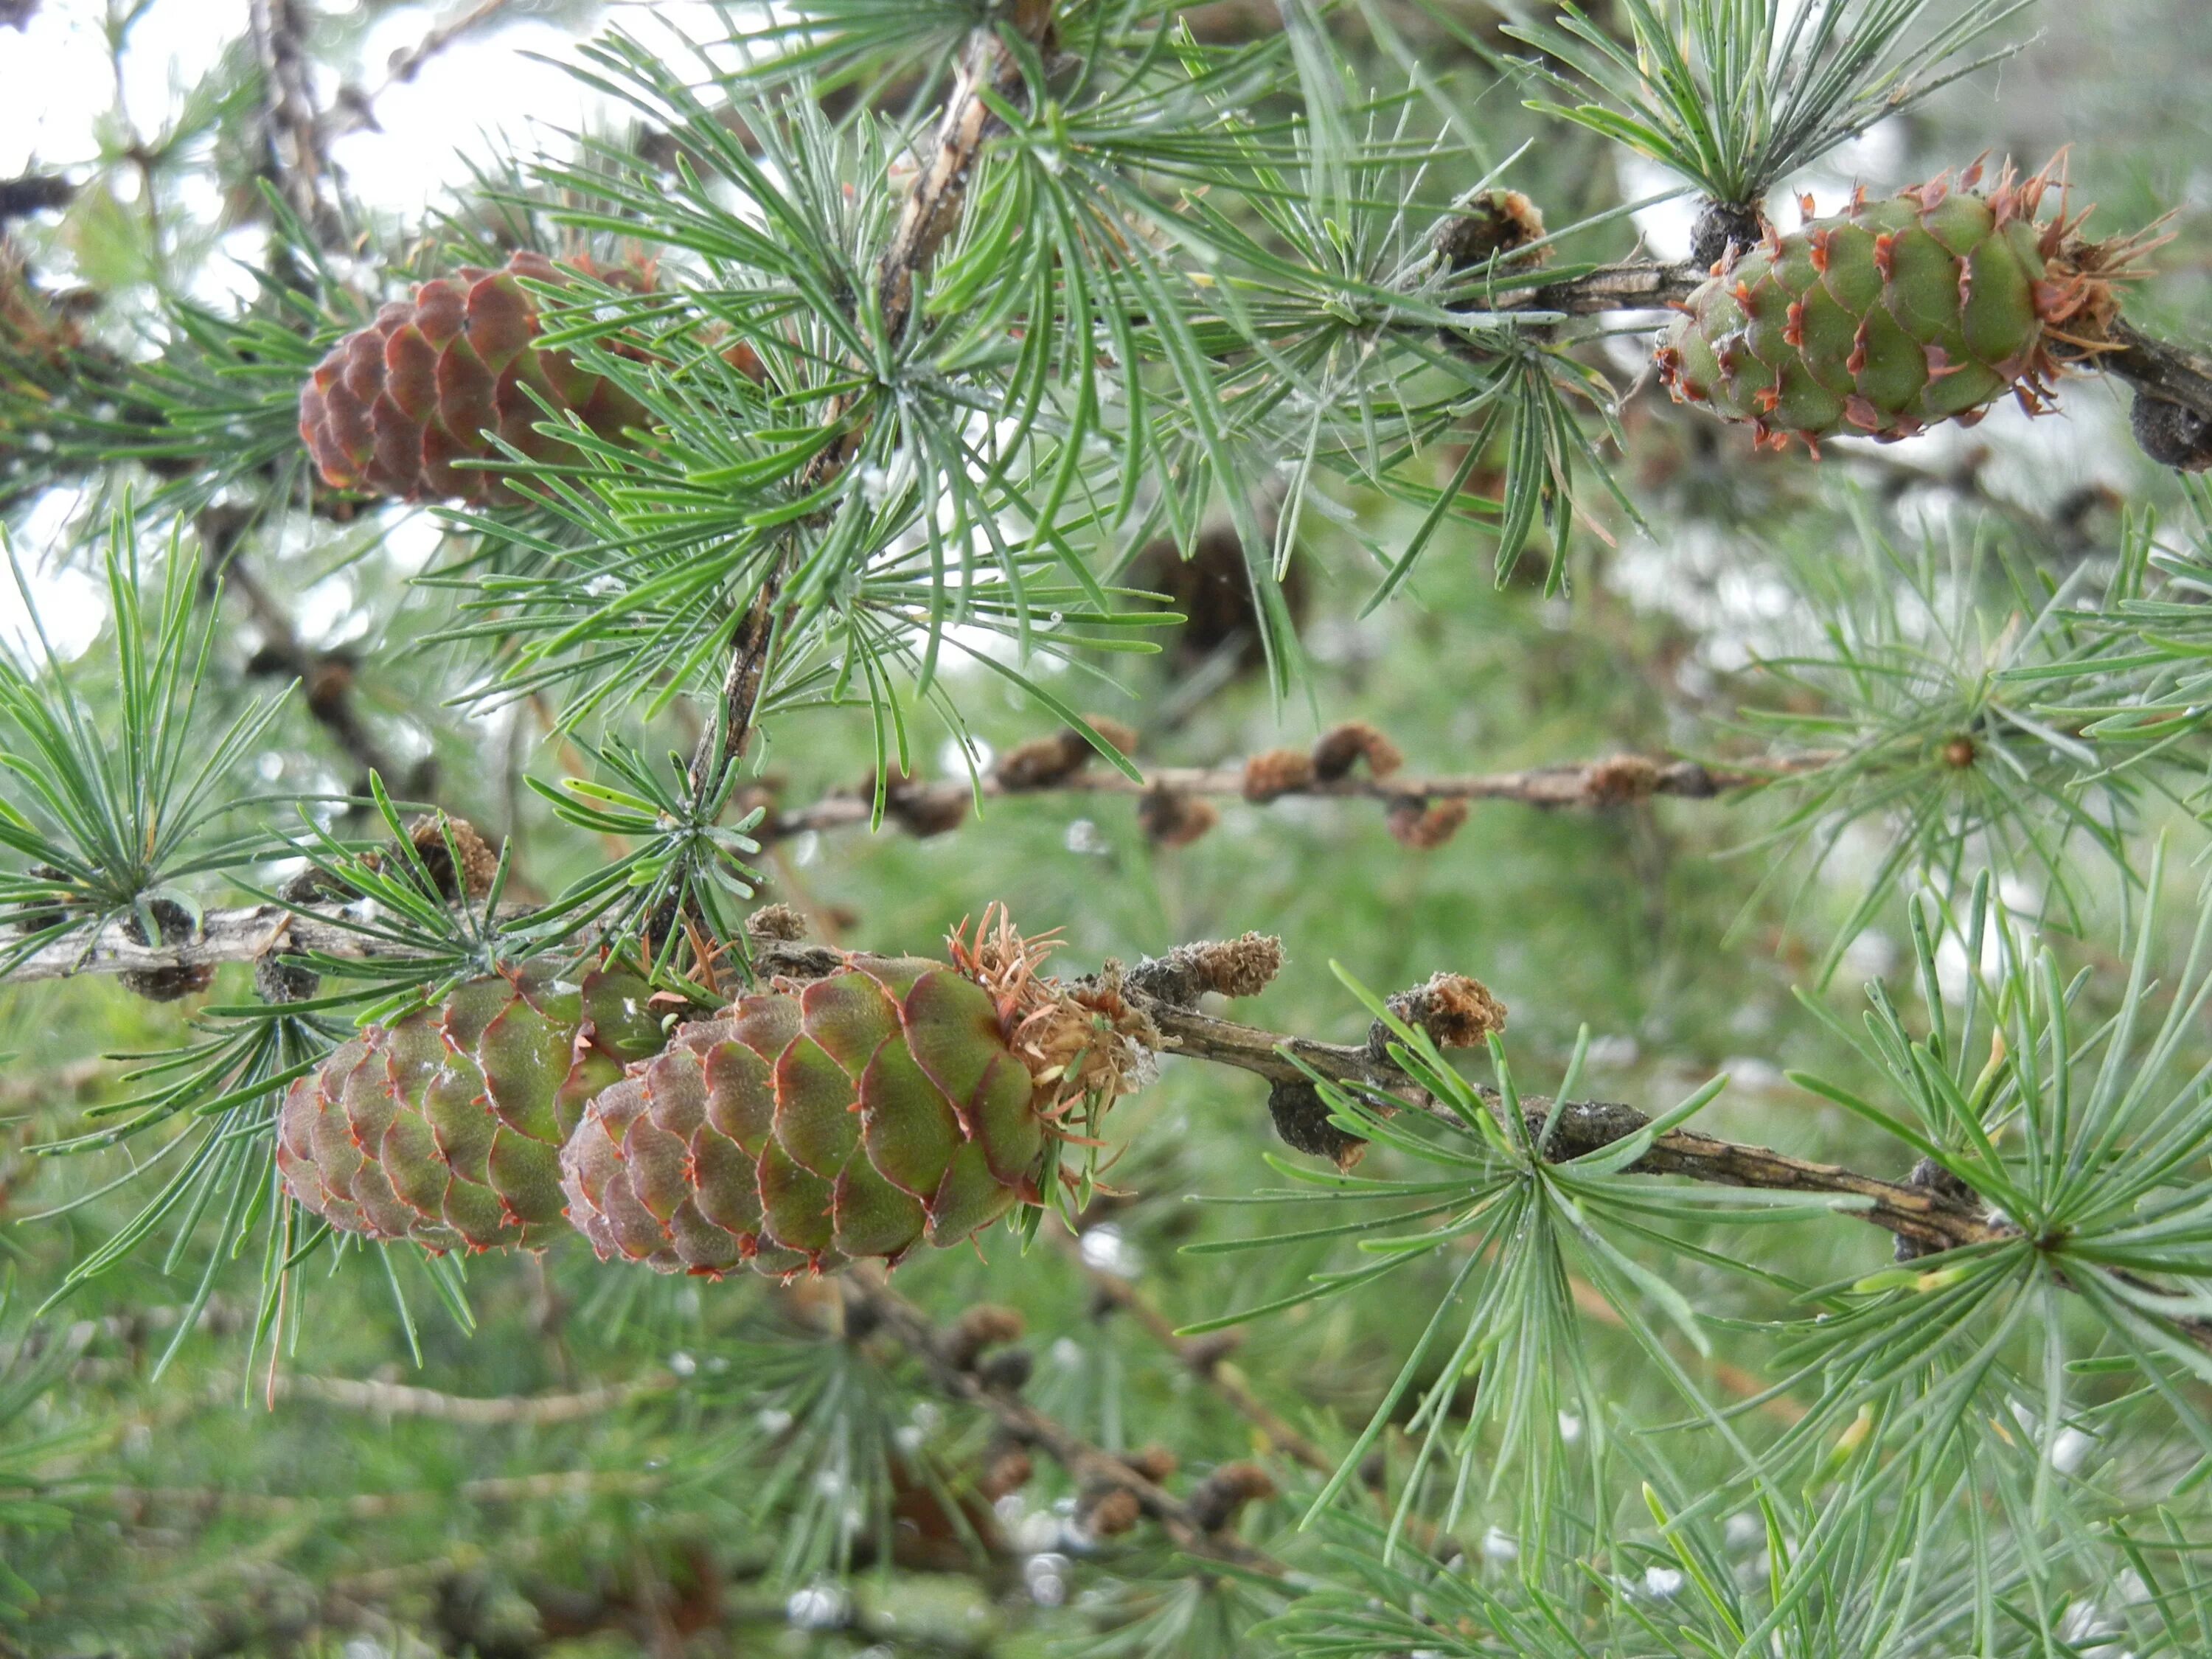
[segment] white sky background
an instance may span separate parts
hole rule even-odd
[[[565,59],[577,36],[570,28],[530,18],[526,0],[433,58],[413,81],[384,88],[374,102],[382,132],[355,132],[336,141],[334,157],[359,197],[374,210],[408,215],[435,191],[467,182],[466,157],[491,155],[500,132],[520,137],[533,123],[574,131],[603,112],[605,102],[555,64],[535,60],[530,53]],[[95,126],[113,101],[116,88],[103,31],[106,0],[45,0],[27,32],[0,31],[0,175],[10,176],[33,164],[49,168],[85,165],[99,154]],[[228,45],[247,33],[247,0],[157,0],[134,29],[121,65],[125,106],[142,133],[158,131],[182,91],[206,76]],[[366,90],[382,87],[391,59],[474,9],[470,3],[391,7],[369,27],[352,80]],[[603,9],[652,42],[659,30],[672,28],[701,41],[720,37],[724,26],[707,0],[614,0]],[[318,0],[322,15],[341,19],[356,9],[357,0]],[[335,81],[317,88],[319,100],[328,106]]]

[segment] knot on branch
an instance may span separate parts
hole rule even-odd
[[[1371,775],[1380,780],[1393,775],[1405,764],[1403,752],[1376,727],[1363,720],[1341,723],[1320,736],[1309,752],[1315,775],[1322,781],[1333,781],[1348,775],[1356,763],[1364,759]]]
[[[957,830],[963,823],[970,805],[969,791],[957,785],[929,784],[902,769],[894,769],[880,776],[884,815],[916,839],[926,839]],[[871,769],[854,792],[860,799],[872,802],[878,789],[878,774]]]
[[[2212,470],[2212,420],[2182,404],[2139,392],[2133,400],[2130,416],[2131,430],[2141,449],[2154,461],[2169,467],[2192,472]]]
[[[1139,798],[1136,817],[1142,831],[1153,845],[1164,848],[1181,848],[1194,843],[1219,823],[1219,811],[1207,799],[1158,785]]]
[[[1412,850],[1432,851],[1445,845],[1466,822],[1471,811],[1466,799],[1455,798],[1432,801],[1419,795],[1402,795],[1394,798],[1386,812],[1386,826],[1395,839]]]
[[[969,1308],[942,1339],[942,1353],[946,1362],[960,1370],[976,1373],[988,1350],[1018,1341],[1025,1334],[1026,1322],[1018,1310],[1002,1305],[984,1304]]]
[[[988,1502],[993,1503],[1025,1486],[1035,1475],[1034,1462],[1028,1449],[1018,1441],[1003,1431],[992,1436],[981,1457],[975,1478],[975,1492]]]
[[[1281,748],[1255,753],[1245,763],[1242,788],[1244,799],[1262,805],[1284,795],[1305,791],[1313,787],[1316,775],[1313,757],[1308,751]]]
[[[1481,1047],[1491,1035],[1505,1030],[1508,1008],[1482,982],[1463,975],[1439,972],[1422,984],[1389,997],[1387,1006],[1400,1020],[1426,1033],[1440,1049]],[[1370,1054],[1378,1060],[1386,1059],[1392,1033],[1383,1021],[1376,1020],[1370,1027],[1367,1045]]]
[[[1923,1157],[1916,1163],[1905,1183],[1978,1211],[1983,1207],[1980,1197],[1971,1186],[1934,1159]],[[1893,1257],[1899,1263],[1908,1262],[1942,1252],[1946,1247],[1900,1233],[1895,1238]]]
[[[1700,272],[1717,266],[1732,249],[1740,254],[1747,253],[1761,241],[1769,224],[1758,204],[1734,204],[1707,198],[1692,225],[1690,264]]]
[[[790,905],[778,902],[765,906],[751,913],[745,921],[744,928],[752,940],[793,943],[805,939],[808,926],[803,915]]]
[[[1162,957],[1148,958],[1125,974],[1124,984],[1150,996],[1185,1008],[1196,1007],[1199,997],[1210,992],[1236,1000],[1256,995],[1278,976],[1284,960],[1280,939],[1249,931],[1233,941],[1197,941],[1176,947]]]
[[[204,938],[201,920],[178,900],[163,895],[143,900],[124,920],[121,929],[131,942],[140,945],[173,947]],[[154,1002],[173,1002],[205,992],[213,983],[216,970],[214,963],[179,962],[157,967],[125,969],[118,975],[120,984],[135,994]]]
[[[1586,787],[1594,805],[1615,805],[1650,798],[1659,791],[1665,771],[1655,760],[1641,755],[1621,754],[1595,763],[1587,773]]]
[[[1279,1138],[1296,1152],[1331,1160],[1341,1170],[1349,1170],[1363,1158],[1368,1140],[1343,1128],[1332,1120],[1329,1108],[1311,1082],[1302,1078],[1276,1079],[1271,1085],[1267,1106]]]
[[[439,896],[451,904],[465,897],[477,900],[489,894],[498,867],[499,857],[475,827],[465,819],[438,812],[416,816],[408,825],[408,837]]]
[[[1207,1533],[1220,1533],[1231,1526],[1246,1504],[1274,1498],[1279,1489],[1270,1475],[1256,1463],[1240,1460],[1219,1466],[1192,1491],[1186,1503],[1194,1522]]]
[[[1542,240],[1547,232],[1541,212],[1528,198],[1517,191],[1494,189],[1480,191],[1457,202],[1431,233],[1431,246],[1455,274],[1487,264],[1492,259],[1513,253]],[[1544,264],[1549,251],[1540,251],[1523,265]]]
[[[320,975],[284,955],[281,943],[254,959],[254,987],[257,996],[266,1004],[279,1005],[312,1000],[319,993],[322,981]]]
[[[10,220],[67,207],[76,198],[76,186],[63,176],[56,174],[33,174],[0,181],[0,225]],[[5,5],[0,5],[0,21],[11,21],[5,16]]]
[[[1028,740],[1011,749],[999,762],[993,775],[999,787],[1010,793],[1048,788],[1062,782],[1087,764],[1097,751],[1088,738],[1071,726],[1047,737]],[[1125,723],[1105,716],[1085,714],[1085,720],[1097,735],[1125,756],[1133,755],[1139,744],[1139,733]]]
[[[1133,1487],[1116,1479],[1111,1469],[1087,1479],[1078,1494],[1074,1517],[1078,1524],[1095,1538],[1116,1536],[1133,1529],[1144,1513],[1143,1499]],[[1178,1466],[1176,1455],[1168,1449],[1154,1443],[1119,1460],[1122,1468],[1155,1487],[1165,1481]]]

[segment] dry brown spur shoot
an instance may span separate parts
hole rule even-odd
[[[1085,735],[1070,727],[1048,736],[1028,740],[1011,749],[994,767],[994,775],[1000,787],[1010,793],[1052,787],[1089,763],[1097,752]],[[1125,723],[1108,717],[1087,714],[1084,718],[1099,737],[1126,756],[1135,753],[1139,739],[1137,732]]]
[[[1137,808],[1138,823],[1150,842],[1159,848],[1182,848],[1194,843],[1219,824],[1220,814],[1211,800],[1158,785],[1140,796]]]
[[[1126,974],[1125,983],[1132,988],[1180,1006],[1195,1006],[1200,995],[1211,993],[1234,999],[1255,996],[1279,975],[1283,963],[1283,948],[1279,938],[1249,932],[1233,940],[1194,942],[1176,947],[1161,957],[1149,958]]]
[[[1393,799],[1386,812],[1386,824],[1391,836],[1401,844],[1414,850],[1431,851],[1444,846],[1466,822],[1471,811],[1466,799],[1453,798],[1432,801],[1423,796],[1406,795]]]
[[[1482,982],[1465,975],[1439,972],[1425,983],[1390,996],[1386,1004],[1400,1020],[1426,1033],[1440,1048],[1480,1048],[1490,1036],[1504,1032],[1509,1010]],[[1379,1056],[1385,1053],[1391,1036],[1388,1027],[1378,1020],[1370,1028],[1370,1051]]]

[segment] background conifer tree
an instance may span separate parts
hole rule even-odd
[[[2212,1649],[2212,904],[2204,893],[2212,441],[2206,29],[2184,0],[2055,9],[2024,0],[800,1],[788,5],[0,0],[0,1654],[1472,1656],[2190,1655]]]

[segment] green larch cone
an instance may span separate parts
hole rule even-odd
[[[1127,1086],[1133,1053],[1106,1006],[1079,1003],[1030,975],[1031,951],[962,952],[961,963],[857,956],[831,977],[742,997],[720,1018],[682,1026],[670,1047],[593,1099],[561,1158],[569,1216],[605,1260],[620,1256],[666,1271],[718,1275],[747,1266],[768,1276],[829,1271],[861,1256],[896,1261],[922,1243],[944,1249],[961,1243],[1022,1200],[1038,1201],[1048,1144],[1068,1102],[1090,1091],[1108,1098]]]
[[[526,458],[551,459],[562,446],[533,428],[562,412],[574,413],[593,434],[615,441],[644,417],[641,407],[614,382],[582,368],[566,352],[538,349],[541,327],[538,301],[517,278],[564,286],[575,274],[537,252],[522,252],[495,273],[473,268],[420,285],[412,301],[386,304],[372,324],[343,338],[316,368],[301,393],[300,429],[326,483],[408,500],[506,503],[516,498],[495,473],[456,462],[501,459],[489,434]]]
[[[2056,374],[2100,351],[2117,309],[2112,284],[2133,274],[2120,268],[2140,246],[2087,244],[2076,236],[2081,216],[2036,222],[2051,171],[2019,181],[2009,170],[1984,193],[1978,162],[1953,188],[1947,175],[1878,203],[1856,194],[1847,211],[1781,237],[1771,230],[1749,254],[1725,258],[1687,301],[1657,346],[1656,369],[1676,401],[1703,405],[1728,420],[1751,423],[1758,442],[1779,451],[1798,436],[1814,448],[1831,435],[1862,434],[1895,441],[1948,419],[1972,425],[2008,390],[2033,414],[2046,408]]]
[[[563,975],[542,963],[465,982],[441,1004],[360,1032],[289,1089],[281,1109],[276,1159],[292,1199],[337,1229],[385,1240],[409,1239],[437,1251],[544,1245],[563,1231],[559,1150],[592,1095],[622,1077],[625,1066],[659,1049],[666,1040],[642,979],[617,969]]]

